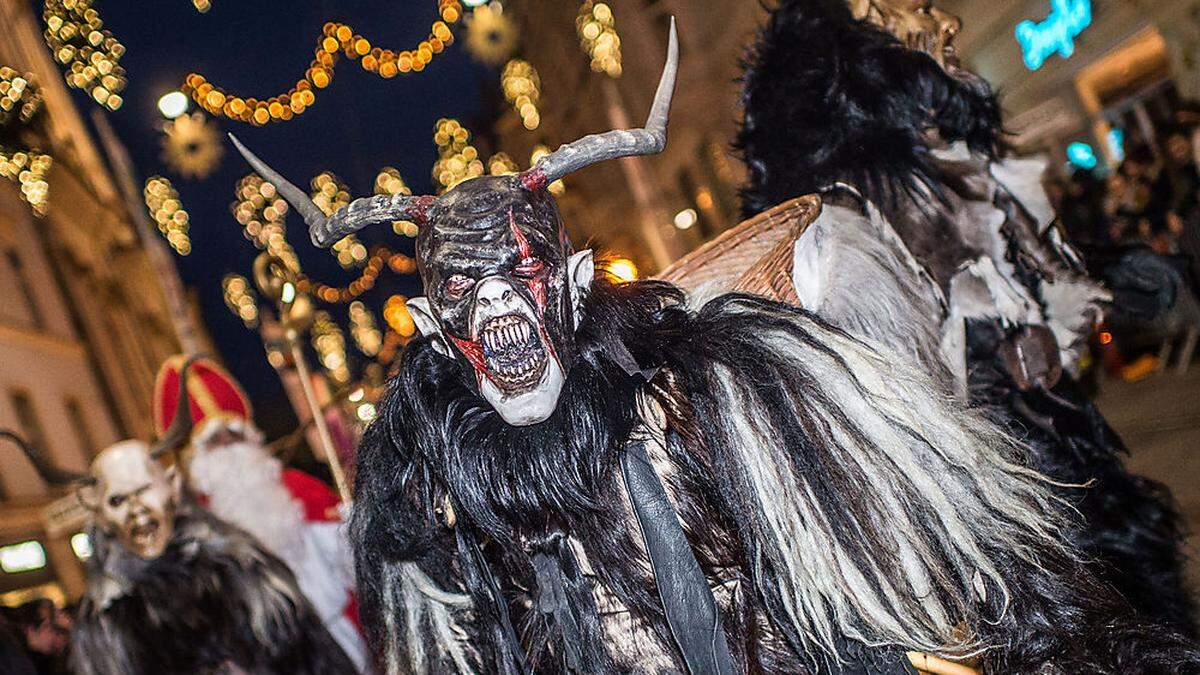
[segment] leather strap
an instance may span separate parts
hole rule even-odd
[[[673,637],[683,657],[690,675],[731,675],[735,672],[720,613],[707,581],[697,561],[667,494],[647,455],[644,440],[631,439],[621,460],[622,474],[650,559],[661,602]]]

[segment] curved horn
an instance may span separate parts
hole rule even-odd
[[[404,195],[381,195],[356,199],[329,216],[313,203],[307,194],[270,167],[242,144],[232,133],[228,135],[241,155],[264,180],[271,183],[288,203],[301,214],[309,230],[310,238],[315,246],[326,248],[348,235],[372,224],[402,220],[413,220],[423,224],[431,197],[416,197]]]
[[[82,474],[62,469],[52,465],[44,458],[40,452],[29,444],[20,436],[11,430],[0,428],[0,438],[6,438],[21,448],[40,477],[49,485],[64,485],[83,480],[87,477]]]
[[[187,385],[188,373],[191,366],[200,356],[191,354],[180,368],[180,376],[178,396],[175,414],[171,424],[156,443],[151,448],[150,453],[152,457],[157,459],[165,453],[179,449],[186,444],[190,437],[194,424],[190,409],[190,404],[187,392]]]
[[[666,144],[669,110],[674,90],[678,65],[678,44],[674,17],[671,18],[667,57],[651,110],[643,129],[615,130],[603,133],[589,135],[563,146],[543,158],[532,168],[522,174],[522,180],[527,186],[543,188],[550,183],[586,166],[614,158],[654,154],[662,151]]]

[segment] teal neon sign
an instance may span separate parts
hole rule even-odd
[[[1075,48],[1075,40],[1092,22],[1092,0],[1051,0],[1051,11],[1044,21],[1036,22],[1029,20],[1022,21],[1016,28],[1015,35],[1021,46],[1023,59],[1027,67],[1034,71],[1038,70],[1051,55],[1058,53],[1065,59],[1073,55]]]

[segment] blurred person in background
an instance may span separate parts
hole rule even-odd
[[[251,404],[237,381],[218,364],[206,358],[194,358],[188,367],[187,401],[195,427],[184,461],[188,484],[203,505],[216,516],[252,534],[269,551],[284,561],[296,576],[298,584],[329,631],[361,673],[368,670],[369,654],[360,629],[354,589],[353,564],[337,495],[322,481],[297,469],[288,467],[265,446],[262,434],[253,422]],[[155,422],[160,435],[173,424],[178,407],[180,372],[186,362],[185,357],[176,355],[162,365],[157,378],[153,404]]]
[[[23,639],[30,659],[39,675],[55,675],[68,673],[67,660],[70,644],[70,635],[72,624],[70,614],[57,607],[50,599],[42,598],[25,603],[14,611],[15,621]]]

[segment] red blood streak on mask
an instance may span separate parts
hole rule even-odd
[[[488,368],[484,357],[481,343],[476,341],[461,339],[453,336],[449,336],[450,339],[476,370],[477,375],[483,375],[491,378],[491,374]]]
[[[517,243],[519,257],[522,262],[533,259],[534,255],[531,247],[527,239],[517,226],[513,210],[510,207],[509,218],[510,229]],[[546,303],[546,295],[545,282],[541,275],[522,279],[535,299],[539,315],[544,314]]]

